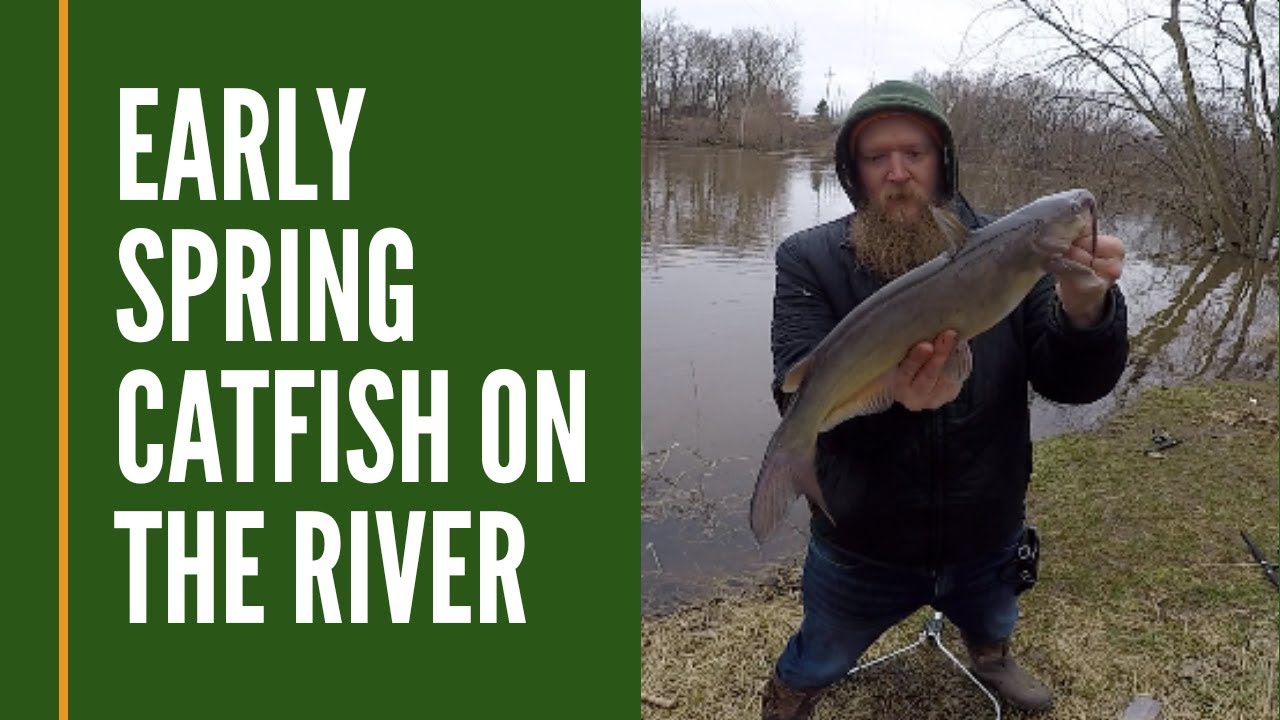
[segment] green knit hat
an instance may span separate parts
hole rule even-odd
[[[943,166],[942,170],[943,186],[941,192],[943,201],[950,201],[958,191],[958,166],[952,131],[939,102],[925,87],[909,82],[893,80],[877,84],[857,99],[849,110],[836,141],[836,173],[846,193],[856,207],[861,207],[865,201],[858,184],[857,166],[849,147],[850,134],[861,121],[876,113],[897,111],[912,113],[923,117],[935,126],[942,145]]]

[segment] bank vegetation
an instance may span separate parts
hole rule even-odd
[[[1002,40],[1035,35],[1033,58],[1012,58],[982,73],[954,71],[914,76],[933,91],[949,114],[964,166],[985,173],[981,185],[1021,188],[1041,182],[1051,188],[1066,178],[1095,190],[1106,209],[1141,207],[1179,225],[1199,248],[1274,259],[1280,237],[1277,141],[1280,130],[1277,59],[1280,34],[1276,5],[1249,0],[1159,0],[1130,4],[1123,15],[1109,20],[1059,0],[1005,0],[974,22],[1008,24]],[[685,25],[669,12],[642,19],[641,86],[642,137],[649,139],[761,149],[804,148],[828,154],[841,108],[799,108],[797,92],[802,65],[802,38],[750,27],[719,35]]]

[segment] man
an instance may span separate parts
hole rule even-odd
[[[1017,617],[1017,547],[1026,540],[1024,500],[1032,466],[1027,387],[1061,404],[1092,402],[1111,391],[1124,368],[1128,351],[1125,303],[1115,283],[1123,266],[1123,246],[1118,238],[1084,233],[1068,252],[1071,259],[1091,266],[1103,282],[1077,275],[1045,276],[1009,317],[970,342],[974,368],[962,384],[943,371],[957,338],[951,329],[911,349],[896,369],[893,407],[881,413],[853,418],[819,436],[816,459],[819,483],[836,524],[814,511],[802,586],[805,618],[778,660],[761,702],[765,720],[808,719],[824,690],[846,674],[881,633],[927,604],[944,613],[965,639],[973,672],[1012,705],[1036,713],[1052,705],[1051,692],[1015,662],[1008,647]],[[857,211],[850,216],[791,236],[778,249],[772,336],[775,369],[774,394],[781,411],[791,398],[779,389],[787,369],[808,354],[844,315],[888,281],[944,251],[945,242],[928,205],[948,207],[971,229],[985,224],[959,193],[957,156],[949,124],[935,98],[916,84],[894,81],[875,86],[855,102],[837,138],[835,171]]]

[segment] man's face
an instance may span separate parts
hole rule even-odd
[[[931,135],[920,122],[906,117],[889,117],[873,121],[860,132],[856,139],[857,147],[852,148],[862,189],[868,202],[893,222],[913,222],[922,220],[940,190],[940,155]]]
[[[888,117],[873,121],[859,133],[854,153],[860,184],[868,204],[858,209],[850,227],[853,251],[859,263],[887,278],[894,278],[930,259],[946,249],[947,241],[929,211],[940,191],[940,152],[927,128],[919,122],[907,117]]]

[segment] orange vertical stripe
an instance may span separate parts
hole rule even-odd
[[[68,576],[69,572],[68,452],[69,448],[68,403],[69,390],[68,381],[68,169],[68,0],[59,0],[59,356],[59,720],[67,720],[69,713],[69,599]]]

